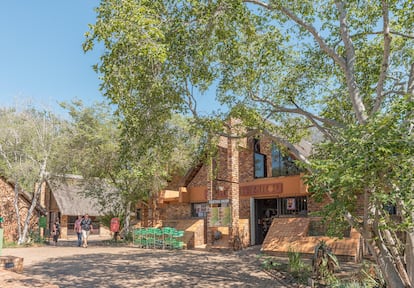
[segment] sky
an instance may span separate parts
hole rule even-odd
[[[1,37],[0,52],[0,107],[26,107],[30,105],[59,113],[65,113],[59,106],[58,102],[69,102],[75,99],[80,99],[88,106],[105,100],[99,90],[100,81],[97,74],[93,71],[92,66],[98,62],[101,51],[95,50],[85,54],[82,49],[82,44],[84,40],[84,33],[88,31],[88,24],[94,24],[96,15],[93,9],[99,5],[99,0],[72,0],[68,1],[56,0],[0,0],[0,33]]]

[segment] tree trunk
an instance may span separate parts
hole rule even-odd
[[[37,204],[37,201],[41,193],[42,189],[43,186],[46,181],[46,165],[47,161],[45,160],[42,165],[41,170],[39,176],[38,186],[36,188],[32,199],[30,207],[28,210],[26,218],[24,223],[22,236],[19,240],[19,245],[27,242],[28,240],[28,232],[30,224],[30,220],[34,210]]]
[[[386,282],[387,287],[400,288],[411,287],[405,285],[403,281],[402,277],[399,273],[394,263],[392,254],[388,250],[384,243],[376,236],[380,236],[376,233],[374,233],[375,238],[377,241],[373,240],[367,241],[367,245],[369,246],[370,250],[373,254]]]
[[[408,233],[407,231],[406,240],[406,252],[405,250],[406,267],[408,276],[411,283],[411,288],[414,282],[414,232],[412,228]]]
[[[15,195],[14,200],[14,204],[16,215],[17,224],[18,232],[18,242],[19,244],[22,239],[22,231],[20,214],[19,203],[19,194],[18,183],[17,181],[15,182],[14,191]]]
[[[125,234],[128,235],[130,231],[130,221],[131,207],[131,203],[129,200],[125,208],[125,222],[124,226]]]
[[[29,241],[28,236],[30,224],[30,220],[34,210],[37,204],[37,201],[41,192],[42,186],[44,182],[44,178],[42,177],[40,178],[43,180],[41,180],[40,184],[35,191],[34,196],[33,194],[32,202],[29,209],[28,210],[26,218],[24,222],[23,230],[21,239],[19,239],[19,245],[25,243]]]
[[[384,234],[384,238],[388,244],[390,253],[392,254],[393,258],[393,260],[399,273],[401,277],[403,282],[405,283],[407,287],[411,286],[408,274],[407,273],[406,267],[404,265],[403,257],[404,255],[398,251],[397,246],[396,240],[392,236],[390,231],[389,230],[385,230],[383,234]]]

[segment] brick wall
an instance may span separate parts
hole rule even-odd
[[[160,216],[162,220],[171,219],[185,219],[191,217],[191,204],[187,203],[174,203],[174,204],[167,205],[169,204],[164,204],[160,209]]]
[[[252,147],[251,140],[247,143],[249,144],[247,149],[241,149],[239,153],[240,160],[239,161],[239,172],[240,178],[242,182],[249,182],[254,180],[254,160],[251,147]]]
[[[195,187],[202,186],[206,186],[207,178],[207,173],[208,173],[207,169],[207,165],[203,165],[201,169],[198,171],[197,175],[196,175],[188,186],[189,187]]]
[[[311,197],[308,197],[308,213],[310,213],[315,212],[321,210],[328,202],[329,204],[329,200],[327,196],[325,196],[323,200],[324,201],[319,202],[315,201],[315,199]]]
[[[4,237],[6,241],[17,241],[18,237],[18,227],[16,219],[16,214],[14,204],[14,187],[5,181],[4,178],[0,178],[0,214],[4,220],[3,226],[4,232]],[[18,203],[20,214],[22,228],[26,219],[29,205],[21,196]],[[37,229],[38,218],[37,211],[33,212],[31,217],[29,230]]]
[[[311,197],[308,197],[308,213],[312,212],[319,211],[326,205],[331,202],[330,201],[328,197],[329,196],[324,195],[323,200],[320,202],[315,201],[315,199]],[[362,205],[362,204],[364,200],[364,195],[361,193],[362,194],[358,195],[358,201],[357,199],[356,203],[361,203],[361,205],[357,205],[357,207],[355,207],[355,214],[357,215],[361,215],[361,217],[364,213],[364,205]]]
[[[240,206],[239,215],[240,219],[250,219],[250,199],[240,199],[240,201],[239,208]]]

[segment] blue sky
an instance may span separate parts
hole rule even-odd
[[[95,46],[94,50],[85,54],[82,49],[82,44],[85,39],[83,34],[89,30],[88,25],[95,23],[96,15],[94,10],[99,4],[100,0],[0,0],[0,33],[2,41],[0,47],[0,107],[9,107],[26,108],[30,105],[40,109],[45,109],[64,116],[67,112],[62,110],[58,103],[63,102],[69,102],[75,99],[81,99],[85,105],[90,106],[97,102],[106,101],[99,90],[100,81],[97,74],[92,70],[92,65],[97,63],[103,51],[99,46]],[[202,96],[197,92],[198,109],[201,114],[207,114],[220,107],[214,99],[214,87]]]
[[[82,49],[84,34],[88,29],[88,23],[95,23],[95,13],[93,9],[99,4],[99,0],[72,0],[68,1],[52,0],[0,0],[0,33],[2,41],[0,47],[0,107],[11,106],[23,107],[30,103],[38,107],[62,113],[57,102],[69,102],[74,99],[82,99],[86,105],[90,105],[97,101],[103,101],[104,99],[99,90],[99,81],[98,76],[93,70],[91,66],[99,61],[99,51],[84,53]]]

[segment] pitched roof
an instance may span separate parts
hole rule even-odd
[[[86,196],[85,192],[89,190],[89,185],[81,176],[73,175],[67,175],[64,177],[57,177],[50,180],[49,185],[52,193],[57,203],[59,210],[64,215],[82,215],[87,214],[91,216],[103,216],[106,211],[103,211],[96,198]],[[108,190],[101,193],[109,192],[109,190],[114,189],[107,186]]]
[[[188,186],[197,174],[201,169],[205,163],[203,160],[198,160],[187,172],[183,177],[180,183],[180,186]],[[305,156],[305,157],[309,157],[312,153],[312,143],[304,139],[302,139],[299,143],[295,143],[290,147],[294,149],[299,153]],[[296,151],[289,151],[295,155],[296,157]],[[227,150],[227,147],[223,147],[226,148]],[[293,149],[288,149],[291,150]]]

